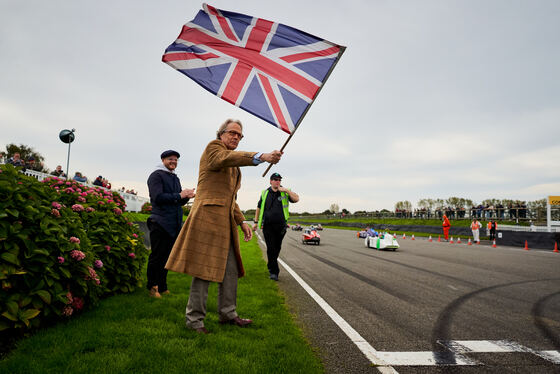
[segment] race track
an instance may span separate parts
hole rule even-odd
[[[357,239],[355,231],[328,229],[321,231],[321,246],[301,244],[301,232],[287,230],[280,259],[331,308],[343,320],[337,324],[285,268],[281,268],[279,286],[302,328],[323,361],[328,373],[482,373],[560,373],[560,254],[549,251],[525,250],[517,248],[429,242],[425,239],[398,238],[401,248],[395,252],[364,248],[364,239]],[[346,324],[355,332],[349,334],[340,328]],[[357,346],[351,339],[360,341]]]

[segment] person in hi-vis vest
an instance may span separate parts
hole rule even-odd
[[[474,242],[479,244],[480,242],[479,235],[480,231],[479,230],[482,226],[482,224],[475,218],[474,218],[471,224],[471,228],[473,235],[473,240]]]
[[[281,186],[282,176],[277,173],[273,173],[270,178],[270,187],[262,191],[261,196],[258,202],[255,217],[253,229],[261,228],[263,232],[267,248],[268,268],[270,275],[270,279],[277,281],[278,279],[279,269],[277,260],[280,252],[283,238],[286,235],[287,223],[289,216],[289,202],[296,203],[299,201],[299,196],[291,190]]]

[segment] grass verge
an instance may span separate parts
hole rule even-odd
[[[184,314],[191,280],[190,276],[170,272],[168,276],[169,288],[173,293],[160,299],[148,298],[148,290],[140,289],[131,294],[114,296],[101,301],[99,306],[74,319],[40,331],[30,337],[19,342],[14,350],[0,362],[0,373],[24,373],[28,374],[63,373],[181,373],[323,373],[322,365],[294,323],[275,282],[270,281],[261,250],[255,237],[250,243],[242,243],[242,253],[247,276],[239,279],[238,298],[238,312],[241,317],[254,319],[250,327],[242,329],[231,325],[219,325],[216,311],[217,297],[217,284],[211,284],[208,299],[208,313],[205,323],[212,335],[200,335],[184,326]]]

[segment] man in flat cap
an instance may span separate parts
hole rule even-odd
[[[268,268],[271,280],[278,281],[279,268],[277,260],[281,249],[282,241],[286,233],[287,223],[289,216],[289,203],[298,203],[299,197],[296,193],[281,185],[282,178],[279,173],[273,173],[270,177],[270,187],[262,191],[260,199],[257,204],[253,229],[262,228],[267,248]]]
[[[166,150],[161,155],[162,163],[157,166],[155,171],[151,173],[147,181],[152,209],[151,214],[147,222],[150,233],[151,251],[148,262],[147,273],[147,287],[150,291],[150,296],[159,298],[163,294],[168,294],[167,283],[167,272],[165,266],[174,243],[181,228],[183,215],[182,206],[195,196],[194,189],[182,189],[179,179],[175,173],[180,154],[173,150]]]
[[[276,150],[269,153],[235,151],[243,136],[241,121],[228,119],[218,129],[215,140],[210,141],[200,158],[197,196],[190,213],[172,249],[166,268],[170,270],[192,275],[192,282],[186,312],[186,326],[200,333],[209,333],[204,324],[205,319],[209,282],[218,282],[218,305],[219,323],[243,327],[253,323],[250,319],[240,318],[237,313],[237,279],[245,274],[240,251],[238,225],[242,229],[245,241],[251,240],[252,236],[251,226],[247,223],[236,201],[236,197],[241,183],[240,166],[254,166],[264,162],[275,164],[280,160],[282,152]]]

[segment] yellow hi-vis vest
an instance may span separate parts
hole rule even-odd
[[[266,200],[269,191],[270,190],[266,189],[262,191],[261,198],[261,203],[259,216],[258,223],[258,228],[261,229],[262,227],[262,222]],[[281,192],[282,206],[284,215],[286,222],[288,221],[289,217],[289,197],[288,193],[284,192]]]

